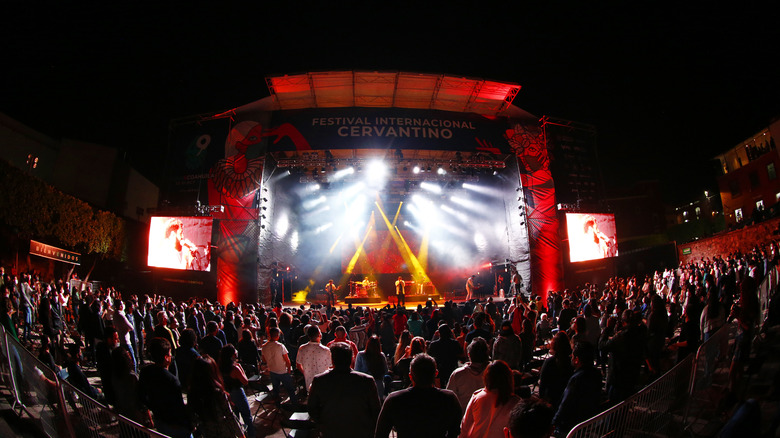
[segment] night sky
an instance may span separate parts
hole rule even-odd
[[[775,6],[716,9],[713,3],[653,3],[642,7],[632,2],[510,2],[515,3],[545,3],[541,6],[507,6],[502,3],[450,1],[409,6],[399,2],[301,2],[253,2],[251,8],[239,2],[217,2],[207,9],[185,4],[127,2],[98,8],[60,4],[54,6],[4,5],[0,20],[2,40],[0,111],[45,134],[100,143],[126,150],[129,161],[154,181],[160,182],[171,119],[233,108],[267,96],[265,75],[335,70],[380,70],[440,73],[518,83],[523,87],[513,103],[538,116],[547,115],[595,125],[598,131],[599,154],[607,186],[625,186],[640,179],[661,179],[667,202],[680,203],[716,187],[711,159],[766,126],[780,114],[780,19]]]

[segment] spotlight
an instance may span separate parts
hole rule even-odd
[[[445,169],[443,167],[439,167],[437,170],[437,174],[441,175],[445,175],[447,173]]]
[[[413,172],[414,174],[418,174],[422,171],[421,170],[420,166],[414,166],[413,168]]]
[[[493,174],[494,176],[498,175],[498,171],[497,170],[493,170]]]
[[[431,172],[432,171],[432,167],[429,165],[427,168],[427,172]]]
[[[325,167],[322,167],[320,170],[321,173],[325,173],[326,171]]]

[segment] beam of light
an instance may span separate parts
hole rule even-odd
[[[329,222],[327,223],[322,225],[315,229],[314,233],[317,234],[319,234],[323,232],[333,226],[333,222]]]
[[[266,186],[276,182],[292,174],[291,173],[288,169],[287,171],[279,173],[270,177],[266,182],[265,184]]]
[[[327,198],[323,195],[319,197],[314,199],[311,199],[304,201],[302,205],[305,210],[310,210],[318,205],[326,202]]]
[[[398,206],[397,210],[393,219],[392,224],[395,227],[396,224],[401,211],[401,208],[403,204],[403,201],[401,201]]]
[[[345,204],[344,215],[344,219],[343,223],[348,227],[354,227],[356,223],[364,218],[365,216],[367,206],[366,197],[361,194],[353,200],[351,204]]]
[[[430,279],[422,265],[411,249],[406,243],[397,228],[392,226],[389,220],[380,205],[376,203],[379,212],[387,227],[390,234],[407,266],[411,268],[411,273],[414,280],[423,283],[429,283]]]
[[[373,228],[373,223],[367,227],[362,240],[358,243],[356,238],[356,250],[351,259],[345,271],[345,275],[351,274],[360,257],[364,252],[364,246],[367,239],[370,233]]]
[[[484,214],[486,210],[485,206],[476,202],[463,198],[455,196],[450,196],[450,201],[472,211]]]
[[[485,237],[480,233],[478,232],[474,234],[474,242],[479,252],[484,252],[487,248],[487,241]]]
[[[330,205],[326,204],[325,204],[314,210],[304,213],[304,217],[308,219],[317,215],[321,213],[323,213],[330,210],[331,209]]]
[[[380,160],[372,160],[367,164],[366,171],[366,180],[369,186],[376,188],[384,186],[386,182],[388,171],[387,165]]]
[[[276,222],[276,234],[279,236],[285,236],[288,230],[290,225],[288,216],[286,212],[281,212]]]
[[[470,236],[469,232],[465,228],[453,225],[449,223],[440,221],[435,224],[437,228],[449,232],[449,233],[462,238],[469,238]]]
[[[365,183],[361,181],[357,183],[352,185],[351,185],[343,190],[339,193],[339,197],[342,201],[346,203],[354,197],[365,187]]]
[[[464,223],[464,224],[468,222],[469,218],[466,214],[460,211],[458,211],[454,209],[448,205],[444,204],[440,205],[441,210],[442,210],[457,218],[460,222]]]
[[[429,233],[425,233],[421,236],[423,237],[420,244],[420,249],[416,257],[423,271],[427,270],[428,251],[429,241]],[[399,229],[395,226],[395,230],[405,246],[405,247],[409,248],[411,253],[411,248],[406,241]]]
[[[299,235],[298,231],[294,231],[291,236],[290,242],[290,246],[292,250],[293,253],[296,253],[298,248],[299,242]]]
[[[438,184],[430,183],[426,181],[424,181],[420,183],[420,188],[431,192],[436,194],[440,194],[442,193],[442,189]]]
[[[308,192],[313,192],[319,190],[321,187],[319,183],[314,183],[307,185],[305,191]]]
[[[327,179],[330,181],[337,181],[347,176],[355,173],[355,168],[350,166],[344,169],[339,170],[333,174]]]
[[[336,239],[331,247],[330,246],[329,254],[333,254],[333,252],[334,252],[343,236],[343,233],[336,238]]]
[[[489,187],[477,185],[469,183],[463,183],[462,186],[465,189],[473,191],[482,194],[495,198],[503,198],[506,196],[504,192],[494,187]]]

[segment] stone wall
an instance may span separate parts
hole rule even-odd
[[[686,263],[704,258],[711,258],[716,255],[725,255],[736,251],[745,252],[750,251],[754,246],[765,243],[773,234],[777,229],[780,222],[780,218],[775,218],[737,230],[721,234],[708,238],[679,245],[677,249],[680,262]],[[688,249],[690,249],[690,254],[684,254]]]

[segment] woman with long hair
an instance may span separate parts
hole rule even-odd
[[[411,342],[412,338],[411,334],[408,330],[404,330],[399,338],[398,344],[395,349],[393,360],[393,365],[397,364],[400,359],[405,355]]]
[[[376,384],[378,395],[380,400],[384,399],[385,392],[384,385],[384,378],[388,370],[386,359],[381,349],[381,341],[377,335],[372,335],[366,342],[365,350],[358,353],[355,363],[355,371],[366,373],[374,378]]]
[[[255,430],[253,423],[249,405],[243,388],[248,384],[248,379],[242,367],[238,362],[238,354],[236,349],[232,344],[228,344],[220,350],[219,366],[225,391],[227,391],[236,410],[240,415],[247,429],[246,432],[247,437],[251,437],[255,436]]]
[[[417,354],[426,352],[426,343],[424,338],[420,337],[414,337],[410,343],[409,350],[396,364],[395,369],[395,374],[402,379],[404,387],[408,387],[411,382],[409,377],[410,365],[412,360]]]
[[[215,361],[207,355],[194,360],[192,371],[192,378],[188,398],[188,406],[198,418],[199,422],[198,428],[204,437],[232,438],[245,436],[232,410],[219,372]]]
[[[479,390],[473,394],[468,404],[462,421],[460,437],[500,438],[504,436],[503,429],[509,422],[510,413],[516,404],[521,400],[514,392],[514,383],[512,370],[505,362],[498,360],[489,364],[483,376],[485,387]]]

